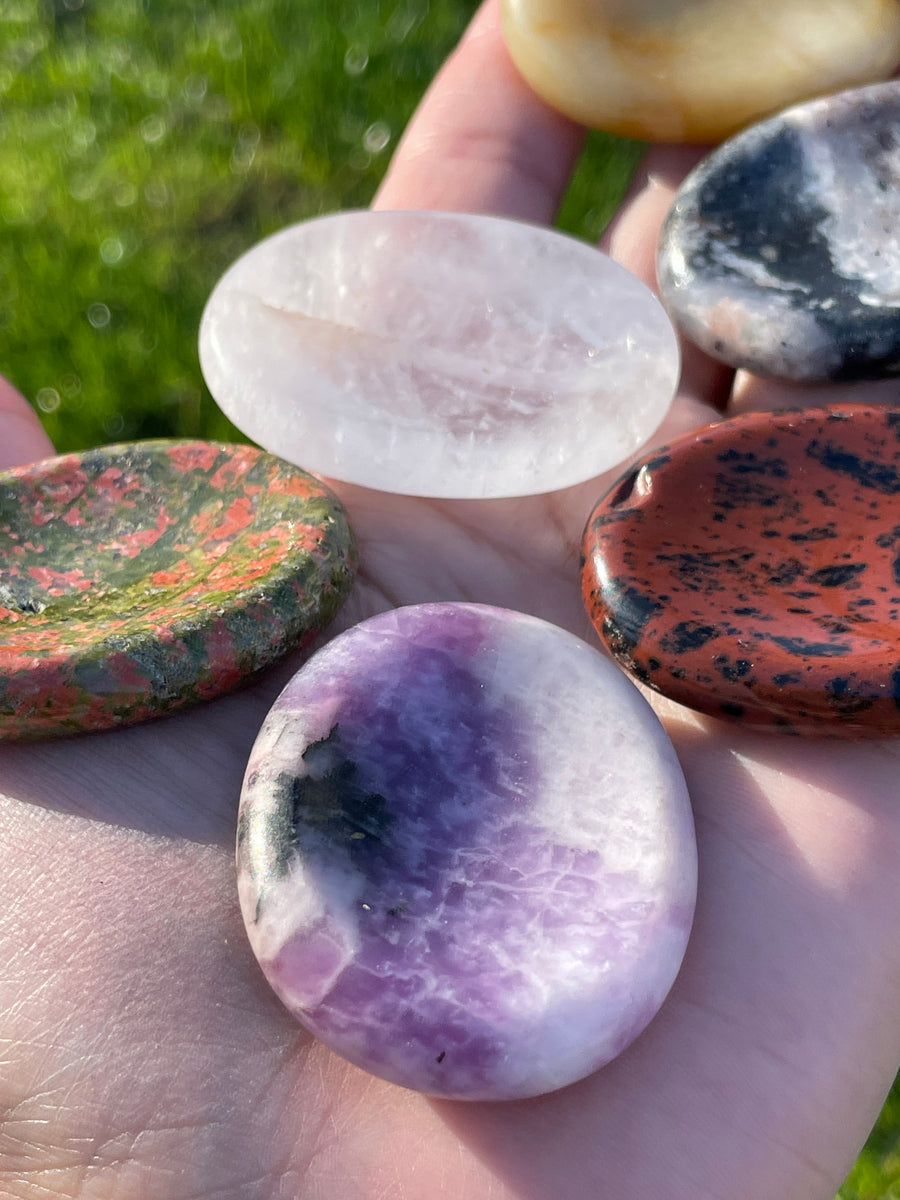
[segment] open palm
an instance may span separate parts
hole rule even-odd
[[[624,1055],[598,1074],[548,1098],[500,1105],[439,1103],[368,1077],[308,1038],[270,994],[245,942],[234,888],[232,842],[243,768],[257,729],[294,662],[272,672],[242,693],[156,725],[33,746],[0,747],[0,822],[4,850],[0,913],[0,1195],[21,1198],[57,1196],[102,1200],[468,1200],[703,1199],[829,1200],[858,1152],[900,1062],[900,1022],[892,1011],[900,983],[900,810],[895,743],[839,743],[756,735],[666,705],[663,712],[686,773],[695,809],[700,853],[700,894],[694,933],[680,978],[658,1018]],[[578,553],[583,524],[603,480],[551,496],[499,502],[434,502],[341,488],[361,545],[361,579],[337,624],[342,628],[391,605],[469,598],[531,612],[592,638],[579,596]],[[455,208],[550,220],[577,153],[580,131],[544,108],[519,82],[503,49],[491,0],[428,95],[378,200],[382,206]],[[660,218],[689,152],[653,151],[609,239],[615,257],[647,277]],[[772,407],[786,400],[785,390],[731,375],[695,354],[687,354],[683,392],[656,442],[739,407]],[[6,449],[21,462],[49,452],[40,429],[13,393],[1,394]]]

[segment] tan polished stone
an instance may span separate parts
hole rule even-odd
[[[586,124],[628,136],[657,141],[715,142],[753,121],[802,99],[889,77],[900,61],[900,4],[895,0],[503,0],[505,37],[516,64],[536,92],[561,111]]]

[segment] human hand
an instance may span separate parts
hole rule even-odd
[[[492,1105],[437,1102],[378,1081],[341,1061],[303,1032],[270,993],[246,944],[235,895],[232,845],[242,773],[256,730],[295,661],[267,674],[246,691],[154,725],[38,745],[0,746],[0,824],[5,852],[0,901],[0,1194],[22,1200],[59,1196],[90,1200],[298,1200],[575,1200],[653,1196],[657,1200],[830,1200],[861,1145],[900,1062],[900,1024],[891,1013],[900,978],[895,912],[900,898],[900,805],[896,804],[897,745],[890,742],[826,742],[758,735],[658,702],[684,766],[696,813],[701,885],[694,932],[681,974],[660,1014],[632,1047],[603,1071],[561,1092],[535,1100]],[[494,503],[418,500],[340,486],[361,547],[360,578],[335,630],[395,604],[464,599],[528,610],[595,641],[581,606],[578,567],[582,525],[608,479],[557,494]],[[531,96],[508,63],[491,0],[420,109],[378,199],[380,206],[459,208],[550,221],[580,146],[580,132]],[[668,149],[651,152],[607,240],[613,255],[649,280],[656,233],[674,186],[695,153]],[[655,443],[737,409],[773,407],[787,398],[784,386],[740,379],[692,351],[686,357],[682,392]],[[21,462],[48,452],[44,437],[22,403],[2,392],[0,411]],[[876,398],[894,388],[873,384],[855,393]]]

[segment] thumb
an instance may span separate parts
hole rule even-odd
[[[7,381],[0,376],[0,469],[27,464],[54,453],[54,448],[33,410],[21,394]]]

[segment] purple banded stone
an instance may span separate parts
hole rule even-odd
[[[690,931],[696,888],[696,855],[689,799],[673,748],[646,701],[614,664],[578,638],[533,617],[476,604],[433,604],[393,610],[343,633],[314,656],[285,688],[263,725],[248,766],[238,822],[239,891],[249,939],[270,985],[305,1026],[339,1054],[380,1077],[430,1094],[460,1099],[499,1100],[545,1093],[587,1075],[622,1051],[655,1015],[677,974]]]
[[[610,651],[636,678],[683,705],[758,729],[857,737],[900,734],[900,408],[837,403],[817,409],[749,414],[695,431],[637,461],[598,503],[587,525],[584,541],[584,598],[594,624]]]
[[[54,458],[0,474],[0,739],[36,738],[107,729],[151,719],[218,696],[314,636],[331,620],[350,590],[355,570],[355,546],[342,506],[322,481],[255,447],[204,442],[161,440],[121,444]]]
[[[900,81],[895,80],[804,103],[741,132],[712,153],[686,179],[676,197],[661,236],[658,271],[661,293],[670,314],[685,334],[711,355],[759,374],[796,381],[840,381],[888,377],[900,374]]]

